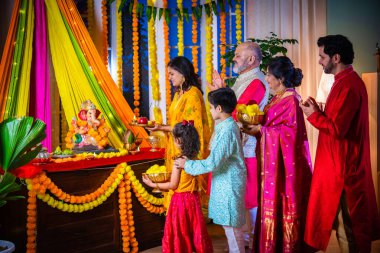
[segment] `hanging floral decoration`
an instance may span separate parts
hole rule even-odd
[[[235,6],[235,11],[236,19],[235,24],[236,22],[236,36],[237,44],[240,44],[242,41],[242,16],[241,5],[239,1],[238,1]]]
[[[221,72],[220,74],[223,80],[226,76],[226,59],[221,56],[224,56],[226,53],[226,14],[225,12],[221,12],[219,16],[220,18],[220,60]]]
[[[120,221],[123,245],[123,252],[138,252],[138,243],[135,237],[135,230],[132,206],[132,201],[131,184],[135,194],[141,204],[151,213],[161,214],[164,212],[163,203],[163,198],[157,198],[149,194],[136,177],[132,169],[125,163],[121,163],[115,168],[101,186],[93,192],[80,196],[72,195],[65,192],[61,189],[43,172],[31,179],[26,179],[28,191],[27,222],[27,252],[36,252],[36,235],[37,211],[36,198],[41,200],[53,208],[66,212],[81,213],[92,209],[104,203],[114,192],[117,188],[118,190]]]
[[[134,0],[134,4],[132,14],[132,32],[133,54],[133,75],[134,97],[134,107],[135,105],[134,112],[137,118],[138,116],[139,118],[140,93],[139,87],[140,83],[139,58],[139,39],[138,26],[139,26],[137,14],[137,0]]]
[[[183,56],[184,54],[184,43],[183,26],[183,19],[179,17],[181,17],[181,13],[183,13],[182,6],[183,8],[183,5],[182,0],[177,0],[177,14],[178,18],[177,22],[178,40],[177,46],[178,48],[178,56]]]
[[[102,0],[101,6],[102,20],[102,39],[103,43],[102,56],[103,62],[107,67],[108,65],[108,27],[107,8],[107,0]]]
[[[116,15],[116,45],[117,65],[117,80],[116,82],[121,92],[123,91],[122,69],[122,58],[123,54],[122,41],[122,14],[119,10]],[[117,0],[116,4],[117,6],[121,6],[121,4],[122,0]]]
[[[212,33],[213,25],[213,19],[212,15],[210,15],[206,17],[205,29],[206,31],[206,61],[205,59],[206,67],[206,81],[210,83],[212,82],[213,62],[213,31]],[[213,122],[212,117],[210,111],[210,105],[207,101],[206,106],[207,116],[210,129],[213,129]],[[210,12],[210,7],[206,8],[206,12]],[[207,93],[209,92],[208,87],[206,91]]]
[[[159,74],[157,68],[157,47],[156,43],[155,26],[155,20],[151,17],[148,22],[148,40],[149,54],[149,58],[151,77],[150,83],[152,87],[152,96],[154,101],[159,101],[160,99],[160,94],[158,78],[159,80]],[[148,0],[148,4],[153,5],[153,1],[152,0]]]
[[[26,252],[29,253],[35,253],[36,251],[36,240],[37,230],[36,232],[37,224],[37,202],[36,193],[32,191],[29,191],[28,194],[27,214],[27,218],[26,229],[27,237]]]
[[[161,8],[154,6],[155,2],[151,3],[148,2],[147,4],[139,3],[140,7],[139,6],[138,16],[146,15],[150,19],[152,13],[154,13],[154,17],[157,13],[160,20],[163,15],[165,15],[166,22],[169,23],[171,18],[170,13],[177,13],[177,17],[181,20],[185,19],[188,20],[190,11],[195,15],[198,20],[200,20],[202,16],[202,11],[206,10],[206,14],[208,17],[212,14],[205,9],[207,8],[211,11],[217,16],[218,10],[219,5],[219,9],[224,11],[225,7],[225,1],[208,1],[204,4],[198,4],[189,8],[184,8],[182,4],[184,0],[177,0],[177,4],[177,8],[173,9],[174,8],[169,8],[165,5]],[[121,7],[120,5],[119,12],[125,5],[129,5],[128,8],[129,11],[132,15],[132,9],[133,1],[129,1],[123,0]],[[232,1],[229,0],[228,3],[232,9]],[[117,0],[108,0],[109,4]],[[178,5],[179,1],[181,5]]]
[[[149,53],[149,57],[151,77],[150,83],[152,88],[152,97],[156,104],[153,109],[154,109],[154,117],[156,122],[162,123],[162,116],[160,108],[159,109],[157,105],[161,98],[161,97],[159,85],[158,79],[159,81],[159,75],[157,67],[157,50],[155,30],[155,15],[150,15],[150,17],[148,23],[148,39]],[[150,0],[148,0],[148,5],[152,6],[154,5],[154,1]]]
[[[170,56],[169,39],[169,28],[166,19],[163,19],[163,26],[164,38],[165,68],[165,81],[166,101],[166,110],[167,122],[170,122],[169,114],[169,110],[171,102],[171,85],[167,68],[168,64],[170,60]],[[163,0],[163,5],[166,9],[168,4],[167,0]]]
[[[138,252],[138,243],[135,236],[135,230],[133,214],[132,206],[131,184],[130,180],[129,180],[127,175],[125,175],[124,180],[120,183],[118,188],[119,198],[119,205],[120,221],[122,236],[122,246],[123,252]]]
[[[197,44],[198,40],[198,24],[197,19],[195,14],[193,12],[192,17],[192,44],[193,42],[192,51],[192,60],[194,67],[195,73],[198,73],[198,48]],[[192,6],[194,9],[197,5],[197,0],[192,0]]]

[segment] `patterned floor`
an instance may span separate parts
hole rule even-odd
[[[227,242],[225,237],[223,228],[220,226],[213,224],[209,224],[207,225],[209,233],[212,238],[214,250],[214,253],[226,253],[225,249],[227,245]],[[327,250],[325,253],[340,253],[339,248],[335,235],[335,231],[333,231],[330,240]],[[372,243],[372,253],[380,253],[380,240],[379,240]],[[160,253],[161,251],[161,247],[157,247],[144,251],[141,252],[143,253]],[[247,253],[252,251],[248,250],[247,249]],[[322,251],[321,251],[317,253],[322,253]]]

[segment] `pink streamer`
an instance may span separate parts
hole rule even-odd
[[[44,0],[35,0],[35,24],[33,60],[33,65],[34,70],[31,74],[30,110],[30,115],[40,119],[46,123],[46,139],[41,143],[51,151],[52,149],[52,138],[51,115],[50,90],[50,83],[49,64],[48,57],[46,21]]]

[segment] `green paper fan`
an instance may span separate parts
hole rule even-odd
[[[42,147],[40,142],[46,138],[46,132],[45,134],[46,124],[40,120],[35,120],[31,117],[22,117],[20,118],[11,118],[0,123],[0,166],[6,171],[14,169],[26,164],[36,157]]]

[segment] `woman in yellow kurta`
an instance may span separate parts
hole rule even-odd
[[[165,161],[165,165],[169,173],[173,166],[173,157],[181,153],[177,146],[176,148],[172,134],[171,134],[175,124],[183,121],[184,120],[194,120],[194,125],[199,135],[200,143],[200,150],[197,157],[199,159],[203,159],[207,157],[208,153],[208,146],[211,135],[208,123],[204,99],[201,88],[200,80],[197,74],[195,73],[193,64],[185,57],[179,56],[172,59],[168,64],[168,68],[169,78],[175,90],[175,92],[169,111],[169,119],[168,126],[158,125],[156,124],[153,128],[149,128],[150,131],[165,131],[167,137],[167,141]],[[206,189],[207,180],[203,178],[199,178],[200,183],[199,185]],[[164,206],[168,206],[171,197],[165,199],[167,200]]]

